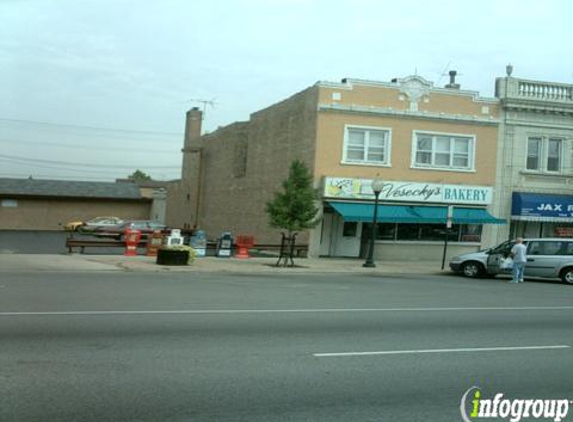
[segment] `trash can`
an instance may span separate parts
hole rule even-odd
[[[196,230],[190,238],[189,244],[196,252],[196,257],[205,257],[206,255],[207,240],[205,230]]]
[[[223,232],[217,241],[216,250],[216,257],[231,257],[233,242],[232,234],[229,232]]]

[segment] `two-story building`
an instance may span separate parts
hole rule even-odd
[[[493,240],[500,242],[509,238],[521,237],[547,237],[562,236],[573,237],[573,85],[523,79],[512,77],[512,68],[510,64],[507,69],[507,76],[496,80],[496,95],[501,101],[500,124],[498,151],[497,188],[494,198],[493,209],[496,214],[511,220],[511,225],[492,228]]]
[[[252,114],[248,122],[238,122],[201,137],[201,112],[195,109],[188,112],[181,181],[168,202],[167,224],[200,226],[213,238],[226,229],[238,234],[253,234],[258,242],[278,242],[278,232],[269,228],[266,205],[286,177],[291,160],[301,159],[309,166],[320,193],[321,223],[314,229],[302,235],[299,241],[308,241],[311,255],[359,257],[363,253],[374,209],[370,182],[377,176],[386,182],[380,196],[377,259],[438,259],[442,253],[448,205],[453,207],[453,224],[449,233],[450,253],[475,250],[481,245],[483,225],[503,223],[489,213],[493,199],[498,148],[499,102],[496,98],[482,98],[476,92],[461,90],[453,79],[443,89],[419,76],[410,76],[385,82],[344,79],[340,82],[320,82],[285,100]]]

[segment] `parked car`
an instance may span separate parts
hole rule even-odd
[[[94,230],[93,235],[99,237],[106,237],[119,240],[123,240],[125,229],[140,230],[142,234],[142,238],[145,238],[155,230],[159,230],[168,235],[170,231],[166,225],[150,220],[138,220],[136,221],[126,221],[118,225],[110,227],[101,227]]]
[[[488,248],[476,252],[459,255],[452,258],[449,263],[449,266],[452,271],[459,273],[467,277],[473,278],[480,277],[487,275],[487,263],[488,253],[492,248]]]
[[[525,267],[524,273],[526,277],[554,278],[559,278],[563,281],[569,284],[573,284],[573,238],[530,238],[523,241],[527,248],[527,261]],[[509,273],[511,270],[501,264],[509,256],[511,249],[515,243],[514,241],[507,241],[489,252],[487,263],[487,271],[492,274],[498,274]]]
[[[94,231],[97,227],[111,227],[116,226],[124,222],[123,220],[117,217],[96,217],[86,221],[74,221],[67,223],[64,227],[64,229],[69,231],[90,232]]]

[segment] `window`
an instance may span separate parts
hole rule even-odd
[[[446,228],[444,224],[417,224],[398,224],[397,240],[412,241],[444,241],[446,232]],[[449,241],[455,242],[459,241],[460,225],[452,225],[452,227],[449,231],[448,238]]]
[[[553,171],[557,172],[560,171],[561,143],[561,139],[551,139],[551,137],[548,141],[547,169],[547,171]]]
[[[561,138],[555,138],[529,137],[527,143],[527,148],[526,169],[533,171],[561,172],[562,140]]]
[[[443,242],[445,237],[446,229],[445,224],[391,223],[378,223],[376,239],[388,241],[432,241]],[[481,240],[482,225],[453,224],[449,232],[448,240],[452,242],[475,242],[479,243]],[[372,225],[364,222],[362,235],[364,239],[370,239]]]
[[[526,167],[529,170],[540,170],[541,143],[543,141],[539,138],[528,138],[527,160]]]
[[[384,165],[389,165],[389,140],[390,134],[389,130],[371,129],[351,127],[347,126],[343,161],[350,163],[358,163]]]
[[[1,202],[1,206],[4,207],[18,207],[18,201],[13,199],[2,199]]]
[[[460,170],[469,170],[473,169],[473,144],[474,138],[455,135],[439,134],[419,133],[415,133],[414,138],[414,149],[413,154],[414,160],[414,167]]]
[[[527,255],[566,255],[570,254],[571,249],[570,245],[573,243],[565,241],[534,241],[529,243],[528,248]]]
[[[344,222],[343,227],[343,237],[356,237],[357,233],[358,223],[354,222]]]

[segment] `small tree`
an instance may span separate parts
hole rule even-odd
[[[301,160],[296,160],[291,163],[289,175],[282,185],[282,191],[276,192],[273,200],[267,203],[267,212],[269,216],[271,227],[286,230],[288,234],[283,234],[283,240],[281,250],[281,259],[284,254],[284,247],[286,246],[290,252],[289,257],[292,265],[293,264],[292,256],[296,234],[300,231],[309,229],[315,227],[318,222],[315,217],[319,209],[314,205],[317,198],[317,192],[313,187],[313,178],[307,166]],[[288,264],[285,259],[285,266]]]
[[[137,169],[135,172],[128,176],[128,179],[136,182],[140,182],[152,180],[152,177],[141,171],[142,170]]]

